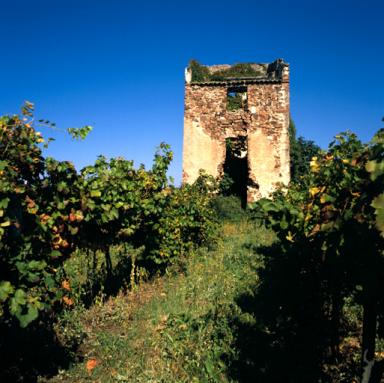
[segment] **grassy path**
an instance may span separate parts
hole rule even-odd
[[[213,250],[200,249],[189,257],[183,270],[178,267],[171,268],[166,276],[160,277],[149,283],[144,283],[132,292],[111,298],[106,302],[94,305],[91,309],[72,313],[71,325],[63,330],[69,332],[81,328],[87,335],[80,349],[83,359],[69,368],[48,381],[53,382],[168,382],[231,382],[228,361],[236,358],[236,350],[233,345],[234,334],[231,325],[231,318],[243,316],[242,320],[255,321],[242,313],[236,303],[236,298],[250,290],[257,282],[257,269],[261,263],[260,258],[255,253],[255,245],[268,245],[272,240],[272,235],[263,228],[257,228],[246,222],[223,224],[222,238]]]

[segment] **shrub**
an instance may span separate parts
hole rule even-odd
[[[239,197],[232,195],[227,196],[219,195],[214,197],[212,201],[212,206],[217,215],[219,219],[224,220],[234,221],[238,221],[247,217],[246,211],[242,208],[241,204],[241,200]]]

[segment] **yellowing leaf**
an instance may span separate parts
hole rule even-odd
[[[335,198],[332,196],[328,194],[324,193],[323,193],[320,198],[320,203],[324,204],[327,203],[331,202],[331,203],[335,201]]]
[[[373,199],[371,206],[375,209],[376,219],[376,226],[379,231],[380,231],[382,236],[384,237],[384,192]]]
[[[320,188],[318,187],[313,187],[309,189],[311,196],[314,196],[320,192]]]
[[[0,227],[6,227],[11,225],[11,222],[10,221],[6,221],[1,223],[0,222]]]
[[[376,161],[372,160],[367,162],[365,167],[367,171],[371,173],[372,172],[375,170],[377,163]]]
[[[101,195],[101,191],[97,190],[92,190],[90,194],[92,198],[93,197],[100,197]]]
[[[79,222],[81,222],[84,218],[82,211],[77,211],[75,215],[76,220]]]
[[[312,172],[315,173],[319,171],[320,167],[317,161],[317,157],[312,157],[312,160],[310,162],[310,167]]]
[[[294,238],[291,232],[289,231],[287,236],[286,237],[287,240],[291,242],[294,242]]]

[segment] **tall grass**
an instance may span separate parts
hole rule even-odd
[[[262,258],[254,254],[257,245],[269,245],[273,239],[273,234],[262,227],[257,227],[245,220],[234,223],[224,223],[222,230],[222,238],[213,250],[202,248],[187,257],[182,268],[179,263],[170,268],[165,276],[143,283],[136,289],[127,293],[122,293],[88,309],[76,308],[57,325],[59,336],[70,334],[69,338],[78,337],[83,341],[78,351],[78,361],[68,371],[63,371],[49,381],[56,382],[92,381],[109,382],[232,382],[228,370],[230,361],[236,359],[232,321],[235,316],[243,321],[255,320],[242,313],[236,303],[236,298],[248,290],[251,291],[257,282],[257,269],[262,266]],[[90,360],[93,368],[87,368]]]

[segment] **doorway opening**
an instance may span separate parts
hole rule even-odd
[[[246,209],[247,201],[248,168],[248,161],[247,138],[246,136],[230,137],[226,139],[226,155],[223,170],[224,175],[223,176],[222,183],[224,186],[223,190],[225,195],[233,195],[238,197],[241,201],[241,206]]]

